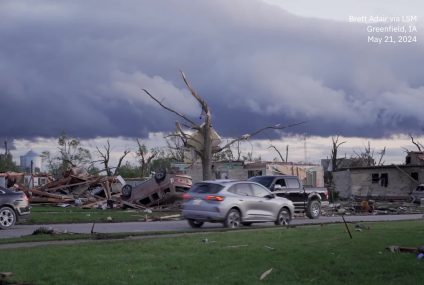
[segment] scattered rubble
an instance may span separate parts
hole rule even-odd
[[[403,247],[395,245],[394,245],[387,247],[387,251],[388,250],[393,253],[418,253],[418,248],[414,247]]]
[[[354,198],[356,199],[343,200],[336,203],[329,204],[328,206],[322,208],[322,213],[320,214],[324,216],[349,215],[384,215],[407,214],[419,214],[424,213],[424,207],[422,207],[418,204],[401,200],[390,201],[374,199],[374,200],[363,198]]]
[[[51,179],[46,183],[40,186],[26,186],[22,183],[16,182],[15,187],[27,194],[31,203],[37,203],[52,204],[62,207],[74,206],[91,209],[92,208],[104,209],[119,208],[131,208],[141,210],[146,210],[150,207],[158,207],[174,203],[182,198],[182,194],[189,190],[193,181],[190,176],[173,174],[166,174],[166,172],[161,172],[150,178],[144,180],[132,181],[127,182],[120,176],[94,176],[87,173],[76,170],[70,170],[63,178],[56,180]]]
[[[34,235],[43,235],[41,234],[55,235],[68,234],[68,231],[66,230],[61,231],[54,229],[51,227],[39,227],[31,234]]]

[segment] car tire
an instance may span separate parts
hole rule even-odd
[[[16,221],[16,215],[15,211],[11,208],[6,206],[0,208],[0,229],[7,229],[15,225]]]
[[[231,209],[226,216],[224,223],[224,226],[228,228],[237,228],[240,226],[241,222],[241,215],[238,209]]]
[[[128,184],[127,184],[123,186],[121,190],[122,194],[122,196],[126,197],[130,197],[132,192],[132,186]]]
[[[155,172],[154,178],[157,183],[159,183],[163,181],[165,179],[166,175],[166,170],[162,170],[158,171],[156,174]]]
[[[306,211],[306,216],[311,219],[316,219],[320,216],[321,210],[321,205],[320,201],[316,200],[312,200],[308,203]]]
[[[242,222],[241,224],[244,226],[251,226],[252,224],[252,222]]]
[[[286,208],[282,208],[279,212],[277,218],[276,222],[275,220],[275,225],[284,226],[285,226],[289,225],[291,220],[291,216],[290,211]]]
[[[201,226],[205,223],[197,220],[192,219],[188,219],[188,221],[189,225],[193,228],[198,228],[203,227]]]

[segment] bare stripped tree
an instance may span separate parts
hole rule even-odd
[[[337,160],[338,150],[341,145],[347,142],[346,141],[340,142],[339,143],[339,138],[338,134],[335,138],[333,135],[332,140],[332,151],[331,155],[332,171],[334,171],[338,169]]]
[[[369,140],[366,147],[365,145],[364,147],[364,151],[363,151],[359,153],[355,151],[354,152],[355,155],[361,160],[363,165],[366,166],[375,166],[374,151],[374,149],[372,149]]]
[[[415,141],[413,136],[410,133],[409,136],[410,137],[412,142],[417,148],[419,152],[423,151],[424,147],[424,145],[419,142]]]
[[[196,154],[201,158],[203,179],[206,180],[212,179],[212,161],[214,153],[218,153],[225,149],[229,148],[233,144],[240,141],[247,140],[251,137],[260,133],[266,130],[280,130],[299,125],[304,123],[304,122],[283,126],[279,124],[272,126],[268,126],[257,130],[249,134],[246,134],[231,140],[221,147],[213,147],[212,143],[212,133],[213,135],[211,112],[208,105],[204,99],[198,95],[189,83],[184,73],[181,70],[181,75],[184,82],[191,94],[201,107],[201,117],[204,121],[200,124],[191,119],[185,115],[169,107],[164,104],[145,89],[142,90],[163,108],[168,111],[175,114],[185,122],[183,123],[176,122],[176,126],[177,132],[186,147],[190,147],[189,140],[193,141],[194,137],[190,133],[190,131],[197,131],[203,140],[197,142],[202,146],[201,149],[197,149],[193,148]],[[183,130],[182,126],[189,130]]]
[[[110,157],[111,149],[109,140],[108,138],[107,143],[107,144],[103,146],[103,150],[101,150],[97,145],[96,148],[98,153],[101,158],[102,159],[97,162],[101,162],[104,166],[104,170],[106,171],[108,177],[109,176],[114,176],[118,173],[122,163],[124,159],[130,152],[129,150],[124,150],[124,152],[119,158],[116,167],[114,167],[114,171],[112,171],[113,167],[110,166]]]
[[[380,155],[380,157],[377,165],[383,165],[384,163],[383,158],[386,152],[386,146],[382,149],[383,150],[379,152],[376,154]]]
[[[379,161],[380,162],[376,163],[374,152],[375,154],[375,150],[371,147],[369,140],[366,146],[365,145],[363,151],[359,153],[355,151],[354,152],[354,153],[361,162],[362,167],[363,166],[370,166],[381,165],[381,163],[384,163],[383,158],[386,152],[386,147],[384,147],[382,151],[376,153],[381,157],[379,157]]]
[[[171,134],[165,137],[168,151],[168,157],[173,160],[179,162],[184,162],[186,159],[186,149],[179,135],[177,134]]]
[[[138,139],[137,140],[138,148],[137,152],[137,156],[139,156],[139,160],[141,168],[141,176],[148,176],[149,172],[148,174],[149,167],[153,159],[160,153],[158,149],[151,149],[150,153],[149,151],[148,151],[146,146]]]

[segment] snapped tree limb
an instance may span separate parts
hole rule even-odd
[[[282,155],[278,149],[273,145],[271,145],[267,148],[270,149],[268,148],[273,148],[278,154],[282,162],[286,162],[285,161]]]
[[[296,123],[284,126],[282,126],[279,124],[274,125],[261,128],[249,134],[245,134],[237,138],[232,140],[228,143],[226,144],[222,147],[218,148],[216,152],[222,151],[223,149],[227,148],[236,142],[240,141],[247,140],[252,137],[266,130],[272,129],[275,130],[281,130],[292,127],[304,124],[307,121],[303,121],[303,122]]]

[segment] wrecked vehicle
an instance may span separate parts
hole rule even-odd
[[[417,186],[415,190],[411,192],[410,197],[411,195],[411,202],[414,203],[421,203],[421,200],[424,199],[424,184],[421,184]]]
[[[122,187],[121,194],[122,200],[131,203],[142,205],[148,207],[160,204],[172,203],[178,200],[182,200],[182,196],[192,187],[192,179],[190,176],[179,174],[167,174],[166,171],[161,171],[156,173],[150,178],[135,186],[127,184]]]
[[[21,217],[30,214],[30,208],[28,198],[24,192],[18,191],[14,191],[0,186],[0,229],[7,229],[13,226],[17,221]]]
[[[249,178],[249,181],[254,181],[266,187],[277,196],[286,198],[292,201],[295,206],[295,210],[298,212],[305,212],[306,216],[311,219],[319,218],[321,211],[321,206],[329,204],[328,190],[325,188],[314,188],[304,187],[302,183],[297,176],[281,175],[277,175],[273,176],[256,176]]]

